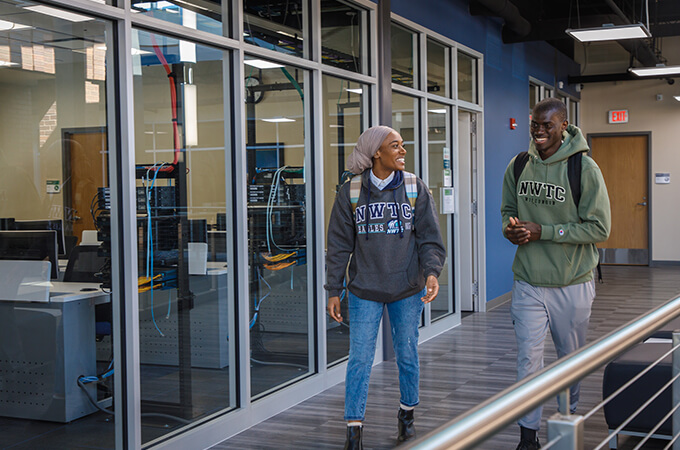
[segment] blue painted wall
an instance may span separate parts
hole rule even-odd
[[[536,42],[513,44],[503,44],[501,37],[501,21],[497,18],[473,17],[468,12],[468,0],[391,0],[391,7],[393,12],[418,24],[484,54],[484,135],[485,159],[484,166],[486,228],[485,233],[486,243],[487,301],[511,291],[513,277],[511,269],[515,248],[502,236],[500,212],[502,178],[510,159],[519,152],[527,149],[529,144],[529,76],[554,86],[560,81],[564,82],[563,91],[578,96],[574,86],[567,86],[567,75],[579,75],[579,65],[544,42]],[[515,118],[518,125],[516,130],[510,130],[509,123],[510,118]]]

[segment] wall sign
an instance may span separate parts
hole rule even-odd
[[[628,110],[609,110],[608,113],[608,123],[612,124],[617,123],[628,123]]]
[[[656,173],[655,176],[655,183],[658,184],[670,184],[670,173]]]

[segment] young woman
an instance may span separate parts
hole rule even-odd
[[[385,305],[389,314],[395,355],[399,371],[400,403],[398,414],[398,441],[404,441],[415,437],[414,408],[419,402],[418,327],[424,304],[433,301],[439,290],[438,279],[445,257],[435,205],[429,190],[422,180],[404,170],[406,151],[399,133],[385,125],[367,129],[359,138],[346,166],[349,171],[358,175],[340,188],[332,210],[327,237],[327,269],[328,313],[335,321],[342,322],[339,295],[346,285],[349,304],[350,348],[346,377],[345,416],[348,425],[345,449],[362,449],[362,423],[364,419],[370,374],[375,350],[377,334]],[[349,261],[348,278],[344,278]]]

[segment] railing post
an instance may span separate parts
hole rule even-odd
[[[676,379],[673,383],[672,388],[672,406],[677,405],[680,401],[680,380]],[[672,432],[674,437],[680,433],[680,408],[673,413],[672,422]],[[680,355],[676,349],[672,355],[672,376],[675,377],[680,371]],[[673,337],[672,344],[675,348],[680,342],[680,332],[674,330],[672,337]],[[676,439],[673,444],[673,450],[680,450],[680,439]]]
[[[583,438],[584,420],[582,415],[564,415],[560,413],[555,413],[548,421],[548,442],[552,442],[559,438],[550,448],[556,450],[583,450]]]
[[[561,391],[558,395],[558,409],[559,413],[566,416],[570,414],[570,387]]]

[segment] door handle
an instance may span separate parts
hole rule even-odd
[[[638,204],[636,205],[647,206],[647,202],[642,202],[640,203],[636,203]]]

